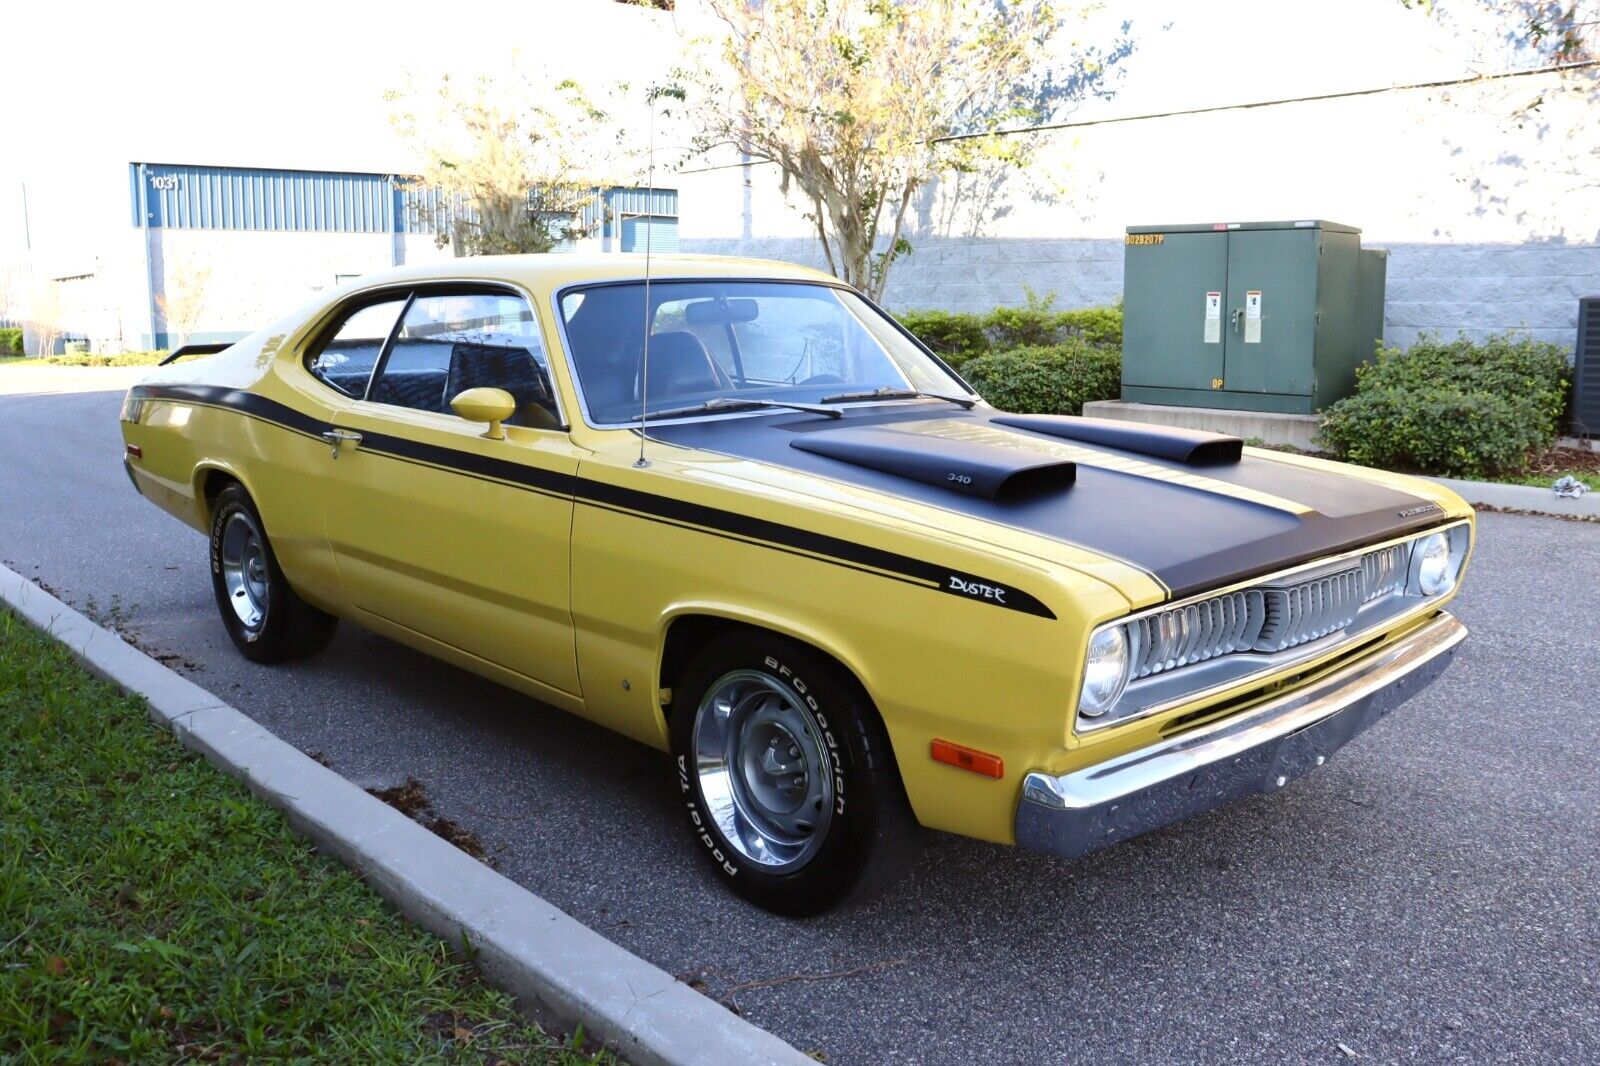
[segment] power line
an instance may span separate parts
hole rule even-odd
[[[1225,104],[1135,115],[1073,121],[965,134],[956,134],[934,139],[936,143],[948,143],[996,136],[1000,137],[1215,113],[1375,95],[1393,92],[1443,88],[1600,67],[1600,59],[1579,62],[1413,83],[1366,88],[1242,103]],[[744,162],[716,165],[690,170],[680,170],[678,174],[696,174],[775,162],[770,159],[754,159]]]

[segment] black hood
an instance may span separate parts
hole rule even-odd
[[[1189,433],[1122,431],[1097,420],[1039,419],[918,404],[852,409],[842,419],[786,414],[652,426],[648,434],[655,440],[795,469],[1023,529],[1127,562],[1154,575],[1179,597],[1436,524],[1442,512],[1428,501],[1368,480],[1259,455],[1237,457],[1236,439]]]

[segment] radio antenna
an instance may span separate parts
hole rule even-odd
[[[647,198],[643,215],[646,227],[643,297],[643,339],[641,361],[641,402],[639,455],[634,467],[641,468],[650,466],[645,454],[645,447],[648,429],[648,371],[652,312],[650,296],[654,211],[654,124],[656,101],[661,90],[653,85],[647,94],[648,112],[648,147]],[[621,232],[619,226],[618,238],[620,246]]]

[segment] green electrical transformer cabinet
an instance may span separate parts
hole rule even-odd
[[[1310,414],[1353,392],[1356,366],[1373,358],[1382,334],[1387,251],[1360,248],[1360,230],[1323,220],[1129,227],[1125,239],[1124,328],[1121,398],[1144,403]]]

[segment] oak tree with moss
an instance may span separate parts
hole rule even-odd
[[[1125,37],[1096,47],[1073,38],[1089,29],[1091,9],[1030,0],[787,0],[708,0],[725,33],[719,62],[702,64],[697,144],[703,151],[723,146],[781,167],[784,189],[799,188],[832,273],[871,297],[881,298],[893,262],[908,252],[907,217],[917,191],[943,175],[1026,166],[1034,143],[1031,136],[1003,133],[1049,122],[1063,107],[1103,88],[1106,68],[1132,50]]]

